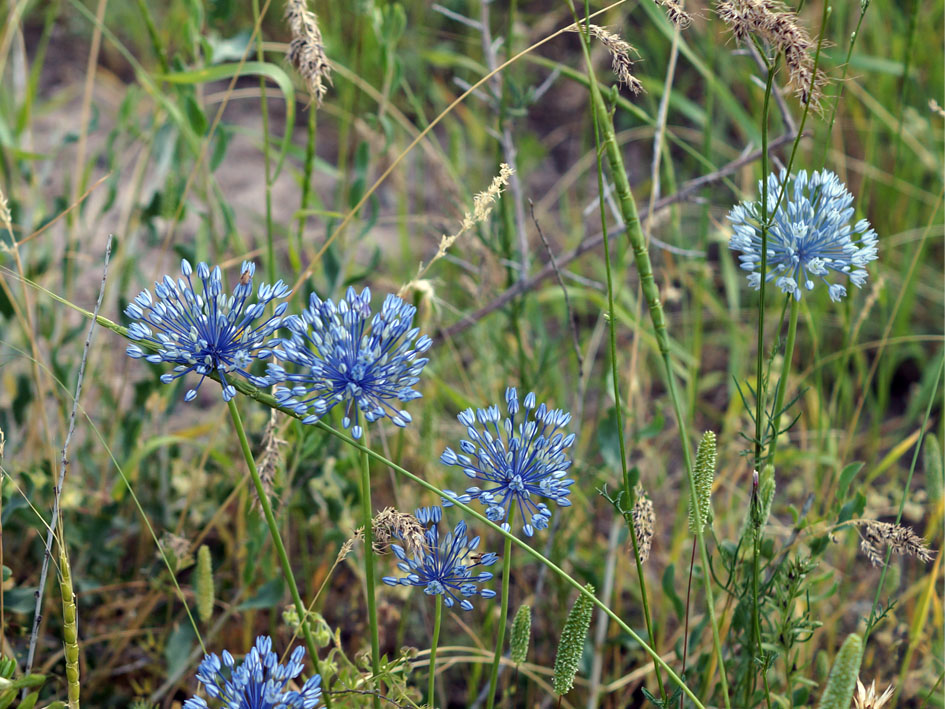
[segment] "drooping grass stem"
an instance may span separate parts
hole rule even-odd
[[[500,610],[494,658],[490,674],[489,691],[487,701],[487,709],[494,709],[498,678],[498,673],[504,648],[505,633],[508,616],[512,536],[506,536],[504,541],[502,583]],[[510,507],[507,523],[512,526],[514,514],[514,508]]]
[[[673,405],[691,497],[697,499],[688,433],[670,357],[669,339],[658,287],[655,282],[647,245],[616,138],[615,132],[598,85],[594,79],[588,37],[582,32],[582,47],[590,79],[590,89],[595,113],[604,136],[603,147],[606,152],[615,186],[617,200],[626,228],[626,234],[634,254],[642,291],[647,303],[659,351],[663,362],[666,385]],[[704,571],[703,576],[707,609],[712,630],[713,643],[719,666],[720,684],[725,707],[731,709],[722,648],[715,608],[711,577],[703,530],[696,528],[697,540]]]
[[[235,396],[227,402],[229,413],[238,437],[243,455],[249,469],[270,533],[271,537],[282,567],[284,577],[287,583],[296,609],[308,652],[311,657],[315,673],[322,675],[316,645],[309,624],[305,607],[301,599],[289,559],[276,522],[268,496],[258,471],[243,425],[236,402]],[[326,684],[323,694],[323,700],[327,709],[331,709],[331,698]]]
[[[375,561],[375,555],[373,547],[373,511],[371,497],[370,462],[367,452],[367,434],[366,429],[363,434],[365,447],[361,452],[361,497],[362,519],[364,534],[364,568],[368,617],[371,640],[371,658],[373,675],[376,681],[380,673],[380,655],[376,600]],[[372,694],[372,702],[375,709],[380,709],[380,700],[379,696],[376,692]]]
[[[433,634],[430,651],[429,668],[428,693],[428,699],[430,706],[435,708],[435,679],[436,657],[442,618],[442,594],[435,594],[435,609]]]

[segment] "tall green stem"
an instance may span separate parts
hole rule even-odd
[[[230,415],[238,436],[243,454],[250,472],[270,533],[271,537],[282,567],[284,577],[288,585],[297,612],[307,648],[316,673],[322,675],[316,645],[308,621],[306,609],[301,599],[289,559],[276,522],[269,499],[259,474],[251,451],[234,397],[227,402]],[[323,700],[327,709],[331,708],[331,700],[326,681],[323,693]]]
[[[430,651],[429,670],[428,693],[428,700],[431,707],[435,708],[435,676],[436,656],[442,617],[442,594],[436,594],[435,599],[435,610],[433,636]]]
[[[265,200],[267,273],[269,282],[273,284],[276,280],[276,267],[274,251],[273,219],[272,212],[272,189],[270,151],[269,122],[265,77],[260,77],[260,109],[262,122],[265,187]],[[256,39],[257,59],[261,64],[265,61],[262,36],[262,18],[260,13],[259,0],[252,0],[252,6],[254,21],[258,28]]]
[[[367,602],[371,640],[371,648],[372,670],[375,680],[380,676],[380,657],[375,585],[375,556],[373,548],[373,511],[371,497],[370,464],[367,452],[367,434],[366,429],[363,434],[365,447],[361,453],[361,495],[362,521],[364,532],[364,567]],[[376,691],[372,696],[374,709],[380,709],[380,698]]]
[[[795,298],[788,296],[791,300],[791,306],[788,335],[785,348],[784,361],[775,398],[774,407],[772,411],[773,421],[773,427],[769,449],[766,459],[768,463],[773,465],[780,431],[779,422],[786,392],[787,382],[792,364],[800,305],[799,301]]]
[[[611,171],[618,203],[626,228],[626,233],[634,254],[642,291],[647,302],[655,336],[663,363],[667,388],[672,402],[681,444],[686,472],[692,499],[697,499],[688,433],[670,357],[669,339],[658,287],[655,282],[647,245],[616,138],[613,124],[607,117],[606,105],[594,77],[587,36],[582,33],[582,47],[589,74],[591,94],[595,113],[599,118],[600,127],[604,134],[603,146],[606,152]],[[712,629],[713,643],[719,666],[720,684],[726,709],[730,709],[730,701],[722,649],[715,609],[714,596],[703,530],[697,527],[696,535],[704,571],[703,576],[707,609]]]
[[[611,367],[615,405],[615,420],[621,464],[624,493],[624,499],[631,501],[635,498],[630,485],[625,446],[623,416],[619,380],[616,339],[616,313],[609,237],[608,233],[604,199],[603,168],[600,147],[600,120],[595,120],[595,140],[597,147],[598,190],[600,199],[601,221],[607,284],[609,339]],[[624,514],[631,540],[641,596],[643,610],[649,641],[654,650],[658,650],[652,623],[645,577],[639,552],[639,542],[636,531],[629,514]],[[658,664],[654,660],[654,671],[663,703],[667,706],[668,700]]]
[[[504,638],[506,629],[508,613],[511,560],[511,551],[512,536],[507,536],[504,541],[503,560],[502,591],[500,615],[498,622],[498,630],[494,658],[491,670],[487,705],[487,709],[493,709],[494,705],[498,679],[498,673],[504,648]],[[514,514],[514,508],[510,507],[508,521],[511,530]]]

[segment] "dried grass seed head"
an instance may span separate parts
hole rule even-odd
[[[654,535],[655,521],[654,507],[644,488],[638,484],[635,490],[636,499],[631,511],[631,515],[638,546],[638,550],[641,563],[645,563],[649,557],[652,545],[652,540]],[[632,554],[632,543],[629,550]]]
[[[681,3],[676,0],[653,0],[658,5],[663,7],[669,21],[681,30],[685,30],[692,24],[692,16],[684,10]]]
[[[889,685],[881,695],[877,695],[876,690],[876,683],[874,678],[868,689],[857,677],[856,690],[853,700],[853,709],[881,709],[892,697],[894,689],[893,685]]]
[[[372,527],[374,539],[373,546],[374,551],[379,554],[389,553],[391,544],[395,540],[401,541],[405,550],[411,555],[422,556],[429,550],[425,538],[425,528],[414,515],[401,512],[392,507],[387,507],[374,518]]]
[[[921,561],[927,563],[934,558],[934,552],[926,545],[925,540],[915,534],[911,528],[896,524],[871,520],[862,520],[857,523],[857,529],[860,535],[860,548],[874,566],[883,565],[885,558],[885,553],[887,549],[902,556],[912,556]]]
[[[308,9],[306,0],[287,0],[285,15],[292,36],[288,56],[290,63],[296,68],[308,87],[311,94],[320,106],[327,91],[327,86],[332,85],[330,63],[325,53],[322,35],[318,25],[318,17]]]
[[[568,27],[566,31],[582,33],[586,28],[590,35],[599,41],[607,49],[611,56],[612,70],[617,77],[620,83],[624,84],[631,93],[638,94],[643,92],[643,85],[632,73],[633,62],[630,56],[631,51],[636,54],[636,50],[618,35],[600,26],[592,24],[582,25],[575,24]]]
[[[756,35],[770,45],[779,53],[783,53],[789,76],[789,83],[801,101],[819,112],[821,107],[820,103],[827,80],[826,74],[818,68],[815,74],[813,52],[816,45],[805,28],[799,24],[797,14],[776,0],[720,0],[716,6],[716,11],[721,20],[729,27],[738,42],[746,42],[750,35]]]

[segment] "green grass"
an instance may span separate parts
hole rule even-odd
[[[107,234],[115,236],[101,316],[125,325],[128,300],[186,259],[222,264],[229,285],[244,258],[257,262],[257,282],[274,277],[294,286],[290,310],[302,309],[311,291],[338,300],[349,286],[371,286],[376,306],[433,258],[442,234],[453,234],[514,147],[518,186],[507,187],[489,218],[465,231],[404,298],[418,307],[416,325],[435,340],[404,430],[379,421],[370,430],[373,507],[409,511],[439,500],[405,471],[437,489],[464,489],[464,476],[438,459],[464,435],[456,413],[501,402],[507,385],[573,414],[572,507],[560,508],[529,544],[570,578],[520,548],[511,555],[509,608],[532,607],[532,638],[527,661],[501,670],[496,707],[554,706],[551,670],[567,610],[587,583],[614,617],[595,614],[574,685],[560,706],[644,707],[647,693],[680,704],[670,669],[704,706],[723,706],[722,665],[731,706],[810,706],[819,701],[837,652],[851,632],[865,638],[859,677],[896,686],[898,706],[942,706],[942,563],[892,555],[885,573],[859,552],[856,520],[902,521],[937,551],[943,545],[942,370],[944,309],[943,117],[928,108],[945,84],[943,2],[871,0],[851,49],[861,3],[833,3],[818,64],[831,77],[822,115],[808,115],[792,168],[835,170],[881,239],[866,286],[834,304],[820,287],[800,301],[782,425],[798,419],[778,440],[773,504],[757,546],[742,533],[751,516],[758,361],[773,405],[792,313],[769,283],[758,359],[758,300],[729,248],[728,210],[742,199],[756,199],[762,161],[755,159],[662,209],[657,202],[786,132],[779,106],[771,99],[764,136],[765,84],[754,61],[706,5],[679,38],[654,2],[624,3],[593,19],[635,46],[643,95],[614,90],[607,52],[592,39],[591,59],[608,116],[595,111],[579,33],[553,35],[573,20],[567,3],[491,4],[489,33],[503,42],[490,59],[478,30],[422,3],[314,3],[334,81],[319,109],[288,62],[283,3],[8,3],[6,4],[0,41],[0,188],[12,211],[9,229],[0,224],[0,377],[2,588],[0,653],[24,671],[44,550],[89,318],[97,297]],[[201,651],[246,653],[257,634],[272,634],[277,652],[303,642],[294,606],[226,406],[210,381],[194,403],[181,400],[192,384],[159,382],[164,367],[129,359],[120,331],[95,326],[69,451],[55,539],[67,549],[76,601],[81,699],[89,707],[179,706],[198,689],[194,675]],[[361,543],[341,562],[335,560],[361,520],[362,451],[345,438],[280,413],[270,499],[302,599],[324,618],[313,629],[338,707],[370,705],[371,636]],[[377,597],[382,692],[403,707],[425,703],[434,602],[419,591],[379,585]],[[472,613],[445,609],[436,655],[438,707],[472,707],[489,683],[501,600],[476,599]],[[623,194],[599,201],[599,183],[616,184],[605,145],[610,122],[632,192],[666,320],[665,359],[622,222],[629,216]],[[38,707],[67,699],[62,597],[51,562],[32,670],[44,675]],[[709,429],[718,437],[718,461],[703,560],[688,526],[690,443]],[[639,574],[624,514],[638,480],[656,507],[653,549]],[[251,452],[261,461],[272,399],[237,397]],[[196,552],[202,543],[211,549],[216,604],[208,622],[196,621]],[[455,508],[448,520],[466,519],[485,551],[502,551],[503,534]],[[799,19],[815,39],[821,32],[822,3],[809,2]],[[480,3],[444,3],[450,11],[480,21]],[[771,151],[770,170],[791,160],[791,141]],[[720,645],[716,652],[705,599],[710,584]],[[796,126],[804,109],[788,89],[783,99]],[[521,270],[519,222],[526,230],[528,270]],[[391,555],[379,555],[376,574],[395,573]],[[666,666],[655,665],[635,636],[658,650]],[[605,219],[610,259],[598,241]],[[501,562],[490,587],[501,591]]]

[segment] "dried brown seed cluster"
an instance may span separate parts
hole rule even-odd
[[[638,485],[635,491],[636,497],[631,513],[635,533],[637,538],[638,548],[641,563],[645,563],[649,557],[654,533],[655,517],[653,504],[643,487]],[[630,551],[632,552],[632,545]]]
[[[861,538],[860,548],[874,566],[882,565],[885,558],[885,550],[889,549],[896,554],[907,556],[912,556],[926,563],[932,560],[934,554],[926,545],[924,540],[913,532],[911,528],[891,523],[881,522],[873,520],[862,520],[856,524]]]
[[[686,29],[691,25],[692,19],[690,15],[683,8],[681,3],[676,0],[653,0],[658,5],[663,7],[670,22],[681,29]]]
[[[783,53],[789,76],[789,82],[802,102],[819,111],[823,88],[827,82],[827,76],[818,69],[815,76],[812,52],[816,45],[807,32],[799,23],[797,15],[776,0],[720,0],[715,7],[719,16],[731,29],[737,41],[744,42],[753,33],[775,48],[778,53]]]
[[[592,24],[585,26],[582,22],[581,26],[574,24],[566,29],[570,32],[583,32],[586,26],[590,35],[600,41],[607,49],[611,56],[612,62],[612,69],[618,80],[628,88],[633,94],[640,94],[643,90],[642,83],[631,73],[633,63],[630,57],[630,53],[635,51],[632,46],[627,43],[618,35],[602,27]]]
[[[265,430],[263,442],[263,449],[258,461],[258,471],[269,498],[273,497],[273,484],[276,470],[281,460],[280,450],[287,442],[277,436],[277,423],[276,412],[273,408],[270,414],[270,418]]]
[[[377,554],[384,554],[389,551],[391,543],[396,539],[402,542],[403,547],[408,556],[422,556],[427,552],[428,548],[425,537],[425,527],[411,514],[401,512],[392,507],[387,507],[374,518],[372,526],[374,536],[373,549]]]
[[[320,107],[327,90],[327,86],[332,84],[331,77],[331,66],[324,50],[322,35],[318,26],[317,16],[308,9],[306,0],[288,0],[285,14],[292,36],[288,56],[289,61],[297,70],[306,83],[312,96]]]

